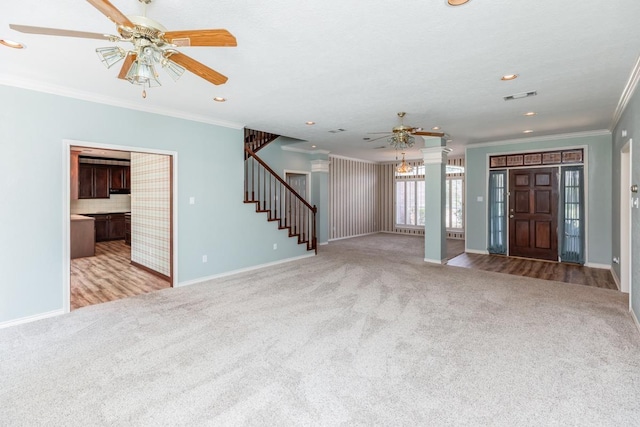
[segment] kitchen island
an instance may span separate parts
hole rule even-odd
[[[95,222],[94,218],[88,216],[72,214],[70,220],[70,259],[93,256],[95,255]]]

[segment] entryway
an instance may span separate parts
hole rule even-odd
[[[509,255],[513,256],[558,261],[558,238],[557,234],[558,202],[558,168],[536,168],[534,169],[511,169],[509,175]]]

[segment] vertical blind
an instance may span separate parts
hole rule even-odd
[[[489,253],[500,254],[506,254],[506,249],[507,245],[506,238],[507,235],[506,230],[506,171],[491,171],[489,178],[489,212],[488,235],[488,249]]]
[[[583,166],[562,167],[560,213],[560,256],[562,261],[565,262],[584,264],[584,203]]]

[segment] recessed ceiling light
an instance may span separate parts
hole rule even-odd
[[[440,127],[439,126],[436,126],[432,127],[432,130],[440,130]]]
[[[501,80],[506,81],[513,80],[517,78],[519,76],[516,74],[509,74],[507,75],[503,75],[501,78]]]
[[[529,129],[528,130],[524,130],[523,133],[528,134],[528,133],[532,133],[534,131]]]
[[[313,121],[308,121],[304,123],[306,123],[306,125],[315,125],[315,122]]]
[[[317,148],[317,146],[316,145],[312,145],[311,148]]]
[[[222,97],[214,97],[213,100],[217,102],[225,102],[226,100],[226,98]]]
[[[526,116],[533,116],[537,114],[536,112],[530,111],[531,112],[527,112],[522,115]]]
[[[10,40],[4,39],[0,39],[0,44],[1,44],[8,47],[18,49],[22,49],[26,47],[24,44]]]
[[[468,2],[470,0],[448,0],[448,4],[452,6],[457,6],[462,5]]]

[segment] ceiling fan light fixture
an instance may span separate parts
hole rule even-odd
[[[153,65],[144,63],[137,59],[136,59],[131,66],[125,78],[128,81],[133,84],[149,87],[149,88],[161,86],[161,84],[157,78],[157,74]]]
[[[414,143],[415,143],[415,139],[412,135],[407,132],[398,132],[391,135],[388,139],[389,145],[393,147],[397,150],[401,150],[413,147]]]
[[[181,66],[170,60],[165,60],[167,61],[162,63],[163,67],[169,75],[174,81],[178,81],[178,79],[182,76],[185,71],[185,68]]]
[[[108,69],[121,60],[126,56],[126,52],[121,48],[117,46],[113,46],[109,47],[105,47],[97,48],[96,52],[101,61],[105,66]]]

